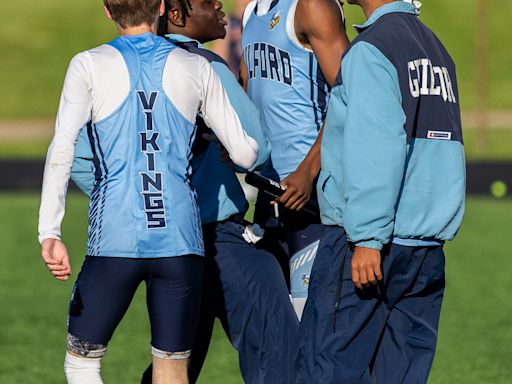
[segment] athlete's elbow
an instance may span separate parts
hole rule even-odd
[[[243,168],[248,169],[252,167],[256,162],[258,156],[258,152],[259,148],[255,141],[242,148],[238,148],[230,154],[231,159],[233,163]]]

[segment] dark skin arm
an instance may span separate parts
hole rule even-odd
[[[305,48],[313,50],[323,74],[330,86],[334,84],[336,77],[341,65],[341,56],[350,43],[345,31],[339,7],[335,0],[299,0],[295,16],[295,30],[298,38]],[[320,150],[323,131],[322,127],[315,142],[306,156],[294,172],[280,182],[287,188],[286,192],[276,201],[293,210],[301,210],[310,198],[314,186],[314,182],[320,170]]]
[[[343,25],[338,6],[333,0],[299,0],[296,11],[295,24],[295,30],[300,42],[306,47],[313,50],[326,80],[332,86],[335,80],[341,64],[341,56],[349,44]],[[309,199],[314,185],[314,181],[320,169],[320,149],[323,132],[323,126],[314,144],[305,158],[298,167],[296,171],[283,180],[282,184],[287,186],[287,190],[277,201],[283,204],[288,208],[299,210],[304,206]],[[381,251],[373,249],[355,246],[351,267],[352,279],[356,287],[360,289],[369,284],[375,284],[383,278],[381,270]],[[247,76],[246,69],[242,58],[241,69],[241,79],[245,90],[247,91]]]
[[[243,55],[240,60],[240,82],[245,92],[247,93],[247,83],[248,85],[247,76],[247,71],[243,57]]]
[[[275,201],[282,204],[287,208],[293,210],[301,210],[309,200],[314,186],[314,182],[320,170],[320,154],[321,142],[323,134],[323,127],[322,127],[315,142],[306,156],[294,172],[282,180],[280,184],[286,187],[286,191]]]
[[[313,51],[317,59],[323,74],[330,86],[334,84],[337,75],[341,65],[341,57],[344,51],[348,48],[349,42],[342,20],[340,8],[336,0],[299,0],[297,5],[294,22],[296,35],[301,43],[304,47]]]

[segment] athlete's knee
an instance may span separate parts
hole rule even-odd
[[[152,346],[151,351],[152,355],[157,358],[165,360],[185,360],[189,358],[191,354],[191,350],[177,352],[173,352],[163,351]]]
[[[101,359],[105,354],[107,350],[107,346],[102,344],[96,344],[85,341],[75,336],[68,334],[67,343],[67,349],[70,354],[79,357],[91,359]]]
[[[101,376],[101,360],[106,351],[106,346],[87,343],[73,336],[69,335],[68,338],[68,350],[66,354],[64,365],[64,371],[68,384],[103,384]]]

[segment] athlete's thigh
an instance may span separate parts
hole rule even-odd
[[[245,241],[242,236],[245,225],[233,222],[226,222],[218,229],[215,245],[216,251],[215,260],[226,301],[226,294],[231,295],[234,302],[238,301],[243,302],[249,299],[253,300],[262,295],[244,297],[247,293],[268,294],[281,300],[284,296],[288,301],[288,292],[283,273],[278,263],[272,254],[263,249],[259,249]]]
[[[203,234],[205,250],[204,271],[201,305],[196,335],[194,341],[193,352],[190,359],[189,372],[189,380],[192,384],[196,382],[203,366],[210,344],[216,317],[221,317],[220,313],[224,311],[223,289],[220,280],[220,272],[215,260],[216,255],[215,242],[217,224],[203,226]]]
[[[263,248],[275,256],[282,265],[286,265],[285,269],[287,270],[288,258],[289,254],[288,249],[286,230],[280,217],[279,206],[270,204],[273,200],[265,194],[260,192],[258,194],[254,212],[254,218],[253,222],[265,230],[264,237],[258,244],[258,248]]]
[[[185,256],[162,258],[153,260],[150,273],[146,281],[147,285],[147,301],[150,318],[152,339],[151,345],[155,348],[165,352],[185,352],[191,350],[196,332],[199,315],[202,290],[204,261],[202,257],[190,255]]]
[[[300,376],[299,383],[319,382],[328,384],[343,383],[361,383],[368,374],[368,368],[386,320],[387,312],[375,292],[362,293],[356,289],[352,281],[350,267],[353,254],[348,244],[343,229],[328,226],[320,242],[317,256],[312,269],[308,298],[300,326],[300,345],[297,363]]]
[[[244,226],[236,223],[228,222],[219,230],[216,242],[216,262],[218,266],[224,295],[223,299],[224,313],[221,318],[232,343],[239,353],[240,366],[245,382],[260,383],[288,382],[289,368],[291,364],[292,354],[296,349],[298,322],[290,302],[284,276],[278,263],[272,255],[249,244],[242,238]]]
[[[375,357],[375,361],[372,373],[377,382],[388,383],[406,383],[413,382],[422,383],[426,382],[433,361],[437,339],[437,332],[445,284],[444,273],[444,255],[442,247],[428,247],[424,248],[402,247],[394,245],[391,250],[396,252],[399,250],[402,257],[408,261],[404,266],[407,271],[402,273],[395,271],[395,276],[391,276],[390,286],[396,281],[397,290],[402,285],[402,294],[393,304]],[[395,288],[392,294],[398,294]],[[408,280],[403,277],[410,276]]]
[[[285,222],[287,231],[287,241],[290,254],[289,264],[290,272],[290,293],[294,299],[306,299],[308,295],[308,289],[311,270],[315,259],[320,241],[326,227],[304,213],[293,213],[287,217]]]
[[[88,256],[85,260],[73,289],[69,311],[68,332],[79,339],[90,343],[106,345],[110,340],[113,333],[126,311],[138,286],[142,280],[143,270],[141,260],[128,258]]]

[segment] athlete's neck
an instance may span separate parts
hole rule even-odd
[[[150,32],[151,33],[156,34],[157,32],[157,28],[156,24],[155,24],[151,26],[147,24],[140,24],[142,25],[131,27],[123,28],[118,25],[117,26],[120,35],[123,36],[129,36],[138,35]]]
[[[397,0],[370,0],[368,1],[362,1],[361,0],[360,5],[368,20],[369,17],[370,18],[374,11],[384,5],[395,1]]]

